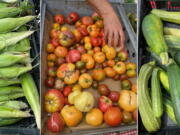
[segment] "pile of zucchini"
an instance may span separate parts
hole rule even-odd
[[[145,128],[150,132],[156,131],[161,128],[161,117],[165,111],[169,117],[178,125],[180,126],[180,29],[176,28],[164,27],[162,23],[167,22],[174,23],[178,25],[180,24],[180,12],[173,12],[156,9],[153,9],[150,14],[146,15],[143,20],[142,25],[142,29],[146,42],[148,46],[147,50],[151,53],[151,55],[154,60],[150,62],[143,65],[140,69],[138,82],[139,98],[138,96],[139,104],[139,110],[142,121]]]
[[[35,31],[28,30],[27,23],[33,20],[36,16],[24,16],[25,11],[30,7],[27,0],[21,2],[17,0],[0,0],[0,126],[5,126],[13,124],[23,119],[23,118],[32,117],[31,108],[35,116],[36,122],[39,129],[40,127],[40,109],[39,96],[37,88],[33,79],[30,73],[27,73],[33,69],[31,64],[30,51],[31,46],[30,45],[30,41],[28,37]],[[25,97],[29,104],[29,105],[21,100]]]

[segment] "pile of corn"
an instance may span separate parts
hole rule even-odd
[[[32,70],[31,60],[30,55],[30,51],[31,47],[30,44],[29,37],[34,31],[28,30],[26,26],[28,22],[32,21],[36,16],[22,16],[22,13],[25,8],[24,3],[27,3],[27,1],[19,2],[16,0],[0,0],[0,126],[4,126],[16,123],[22,119],[27,117],[31,117],[30,110],[32,109],[36,119],[37,126],[40,127],[40,108],[39,97],[37,89],[33,79],[28,72]],[[28,110],[28,105],[24,102],[23,102],[18,99],[24,97],[24,95],[30,106],[32,108]]]

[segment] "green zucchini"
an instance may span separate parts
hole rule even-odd
[[[138,84],[138,96],[139,110],[142,121],[144,126],[149,132],[156,131],[160,128],[161,122],[162,121],[158,118],[156,118],[153,112],[152,107],[152,101],[151,101],[148,87],[148,83],[154,67],[154,63],[147,63],[142,66],[139,73]]]
[[[173,23],[180,24],[180,12],[176,12],[168,11],[158,9],[154,9],[150,12],[153,14],[161,18],[161,20]]]
[[[151,94],[152,104],[152,108],[154,115],[158,118],[160,118],[162,116],[163,112],[163,108],[162,95],[160,84],[159,75],[159,71],[162,69],[158,68],[154,68],[152,73],[151,84]]]
[[[180,29],[176,28],[164,27],[164,34],[167,35],[173,35],[179,37],[180,37]]]
[[[162,22],[159,17],[156,16],[152,14],[148,14],[143,20],[142,24],[142,28],[143,34],[145,38],[147,43],[151,50],[159,56],[160,56],[162,64],[167,64],[169,60],[168,51],[168,47],[165,41],[163,34],[163,26]]]
[[[173,105],[173,107],[175,114],[176,120],[178,125],[180,125],[180,82],[179,84],[180,78],[180,69],[178,65],[173,61],[168,65],[167,70],[167,72],[168,76],[170,89],[170,93]]]
[[[176,120],[174,112],[172,103],[168,98],[164,97],[163,99],[164,109],[167,114],[171,120],[175,122],[176,123],[177,123]]]
[[[180,37],[175,36],[171,35],[166,35],[164,36],[167,44],[169,48],[177,50],[180,50]]]

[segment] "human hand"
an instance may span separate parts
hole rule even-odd
[[[104,29],[105,39],[108,44],[108,45],[112,45],[120,49],[120,50],[124,49],[124,45],[125,37],[121,22],[120,21],[115,12],[113,11],[111,11],[107,13],[102,15],[102,16],[104,20]]]

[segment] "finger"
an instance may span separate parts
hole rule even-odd
[[[125,43],[125,39],[124,32],[120,31],[120,50],[123,50],[125,46],[124,43]]]
[[[118,44],[120,36],[118,32],[116,32],[118,31],[114,32],[114,40],[113,38],[114,42],[114,46],[116,47]]]
[[[108,41],[108,29],[105,29],[104,32],[104,39],[107,44]]]
[[[113,36],[113,32],[111,30],[108,34],[108,45],[112,45]]]

